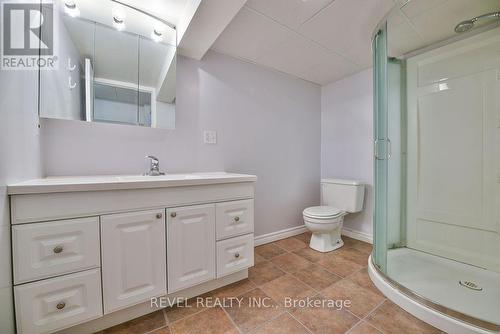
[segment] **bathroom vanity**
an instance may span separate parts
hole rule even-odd
[[[248,277],[248,267],[253,266],[254,230],[254,184],[257,176],[225,173],[194,173],[159,176],[126,176],[62,177],[33,180],[8,186],[11,205],[13,274],[16,317],[18,333],[49,333],[72,327],[68,332],[74,333],[95,331],[153,311],[150,301],[153,297],[191,297]]]

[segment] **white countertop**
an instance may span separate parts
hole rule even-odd
[[[8,195],[14,195],[63,192],[93,191],[158,188],[200,185],[217,184],[241,182],[255,182],[258,178],[254,175],[219,172],[201,173],[171,174],[157,176],[123,175],[81,176],[50,177],[39,179],[35,179],[8,185]]]

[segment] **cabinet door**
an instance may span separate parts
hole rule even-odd
[[[159,296],[166,293],[166,255],[164,210],[151,210],[101,216],[102,279],[103,283],[104,314],[109,313],[119,309],[145,301],[152,297]]]
[[[168,289],[169,293],[171,293],[215,278],[215,206],[213,205],[202,205],[167,209],[167,223]]]

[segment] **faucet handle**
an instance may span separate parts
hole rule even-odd
[[[159,159],[154,156],[150,155],[146,156],[147,161],[148,159],[149,164],[150,165],[146,167],[145,175],[154,176],[160,175],[164,175],[164,173],[160,172]]]
[[[159,163],[159,159],[156,157],[151,155],[147,155],[146,158],[146,159],[150,159],[151,162],[154,162]]]

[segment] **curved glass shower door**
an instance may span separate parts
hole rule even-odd
[[[374,61],[374,155],[375,186],[374,245],[374,262],[382,272],[387,273],[387,250],[405,246],[406,235],[405,222],[405,216],[406,184],[405,180],[406,164],[406,109],[405,76],[406,70],[405,61],[388,56],[387,41],[387,26],[385,23],[376,34],[373,39]]]
[[[375,195],[373,263],[393,287],[420,304],[479,329],[496,333],[500,332],[500,72],[500,22],[481,26],[465,34],[455,33],[454,26],[437,25],[435,35],[420,33],[429,26],[418,26],[425,15],[441,11],[442,16],[461,14],[442,22],[457,22],[500,8],[500,2],[471,2],[467,8],[463,2],[447,2],[417,16],[402,18],[416,3],[410,1],[396,7],[378,27],[373,39],[374,85],[374,165]]]

